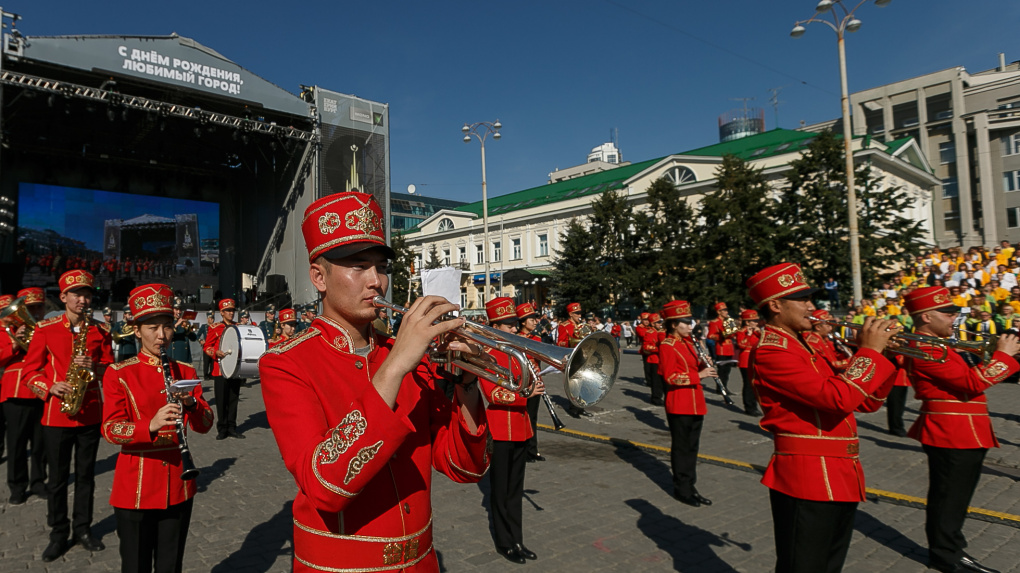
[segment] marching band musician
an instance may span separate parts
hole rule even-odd
[[[136,355],[138,351],[134,336],[127,336],[119,339],[116,360],[117,362],[125,360]],[[133,319],[129,305],[123,308],[123,315],[122,320],[114,323],[112,333],[125,334],[129,332],[132,327]]]
[[[759,425],[773,434],[775,450],[761,483],[769,487],[777,557],[776,573],[833,573],[841,571],[850,544],[857,504],[864,499],[864,476],[858,457],[859,447],[854,410],[876,411],[893,384],[894,365],[881,354],[899,323],[895,321],[867,319],[858,336],[859,349],[844,374],[835,375],[823,358],[802,342],[799,334],[812,329],[810,296],[817,290],[807,285],[798,264],[784,263],[764,269],[747,280],[749,294],[768,324],[752,357],[753,383],[765,413]]]
[[[205,354],[213,360],[212,373],[214,380],[214,395],[216,400],[217,440],[222,440],[228,437],[245,439],[245,436],[236,430],[236,421],[240,390],[245,381],[244,379],[229,379],[224,377],[218,360],[228,355],[223,351],[219,350],[220,341],[226,328],[233,325],[236,308],[234,299],[225,298],[219,301],[218,306],[222,321],[214,324],[208,329],[203,349]]]
[[[522,520],[522,508],[528,440],[534,435],[527,411],[528,399],[486,380],[481,380],[482,391],[489,404],[486,414],[493,441],[493,450],[489,476],[490,480],[491,510],[497,552],[509,561],[522,564],[528,559],[536,559],[537,555],[523,545]],[[518,333],[518,320],[512,298],[499,297],[486,302],[486,314],[491,327],[509,333]],[[511,369],[515,377],[520,375],[520,365],[511,361],[505,353],[487,348],[490,355],[500,366]],[[539,378],[532,396],[540,397],[544,392],[544,385]]]
[[[837,374],[844,372],[848,366],[852,358],[837,350],[830,337],[834,329],[834,325],[824,322],[814,322],[811,330],[801,332],[801,337],[814,353],[824,358],[833,372]],[[812,312],[811,316],[819,321],[835,321],[827,309],[817,309]]]
[[[694,322],[689,303],[681,300],[675,300],[666,304],[663,308],[665,338],[659,346],[659,373],[666,386],[665,406],[671,437],[671,460],[674,488],[674,498],[683,503],[695,507],[713,504],[710,500],[701,495],[695,487],[697,479],[696,467],[704,416],[708,412],[700,379],[717,376],[716,369],[700,362],[691,337]]]
[[[287,342],[294,336],[296,327],[297,319],[294,309],[286,308],[279,312],[279,323],[281,330],[281,334],[268,340],[268,348],[272,348],[278,346]]]
[[[85,313],[90,306],[93,294],[94,277],[87,271],[72,269],[59,277],[60,299],[67,307],[64,314],[38,323],[23,366],[23,373],[31,390],[46,403],[42,417],[44,440],[48,462],[48,524],[51,529],[49,543],[42,555],[43,562],[51,562],[60,557],[70,547],[69,536],[73,531],[75,541],[85,549],[93,552],[105,549],[105,545],[91,534],[93,511],[95,463],[99,445],[102,414],[100,380],[106,369],[113,361],[109,328],[105,323],[96,323]],[[74,389],[65,379],[71,363],[93,373],[93,379],[86,384],[80,410],[76,413],[65,413],[61,411],[64,400]],[[74,461],[75,487],[72,521],[68,520],[68,482],[72,457]],[[84,336],[86,352],[75,356],[74,348]],[[89,323],[87,332],[81,330],[86,319]]]
[[[23,367],[26,354],[12,339],[12,343],[18,350],[13,359],[4,367],[0,392],[0,400],[7,425],[7,481],[10,492],[10,504],[15,505],[24,504],[30,493],[46,498],[46,459],[41,420],[44,404],[30,389]],[[43,320],[45,299],[43,289],[38,287],[29,287],[17,292],[17,298],[24,298],[25,307],[37,323]],[[15,336],[24,336],[23,326],[15,332]],[[26,449],[31,443],[31,455],[26,457]]]
[[[182,571],[184,551],[196,489],[195,480],[181,480],[182,461],[175,424],[179,418],[194,431],[206,434],[213,425],[213,412],[203,397],[200,383],[188,392],[176,393],[180,404],[168,402],[160,349],[172,344],[180,308],[172,308],[173,291],[164,284],[150,284],[135,288],[128,297],[135,323],[135,331],[141,350],[135,357],[111,366],[105,373],[102,435],[109,442],[122,448],[116,464],[110,503],[114,507],[123,573]],[[196,379],[196,372],[192,365],[173,360],[170,367],[172,380]]]
[[[735,342],[740,351],[738,363],[742,378],[742,400],[745,414],[757,417],[762,416],[752,384],[752,373],[750,369],[750,360],[753,350],[761,339],[761,329],[759,325],[759,316],[757,311],[750,309],[741,312],[740,317],[743,326],[734,337]]]
[[[957,352],[949,351],[947,360],[943,363],[906,357],[907,368],[917,396],[922,402],[920,414],[908,432],[909,436],[921,442],[928,459],[929,479],[925,528],[929,549],[928,567],[943,572],[971,571],[997,573],[992,569],[983,566],[963,551],[967,545],[962,529],[970,501],[980,478],[984,458],[989,448],[999,445],[992,428],[984,392],[993,385],[1001,382],[1020,369],[1014,357],[1020,350],[1020,342],[1014,334],[1004,334],[997,341],[996,350],[987,364],[970,367]],[[920,334],[949,339],[958,310],[945,287],[925,287],[906,295],[906,306]],[[928,345],[914,344],[924,350]]]
[[[541,337],[535,332],[539,323],[539,315],[533,303],[522,303],[516,307],[516,314],[519,322],[518,335],[541,343]],[[545,457],[538,452],[537,419],[542,399],[541,395],[531,395],[527,401],[527,410],[532,430],[532,437],[528,439],[527,452],[527,461],[532,462],[545,461]],[[531,359],[537,373],[541,371],[539,362]]]
[[[659,373],[659,343],[665,339],[665,332],[662,327],[662,319],[658,313],[649,313],[648,318],[648,327],[642,331],[640,336],[641,344],[641,353],[644,360],[645,378],[651,388],[651,405],[665,406],[663,381]]]
[[[198,337],[192,324],[187,320],[183,318],[183,304],[180,300],[176,300],[173,305],[174,332],[168,353],[173,361],[192,364],[191,342],[196,341]],[[136,312],[134,315],[137,319]]]
[[[715,342],[714,352],[716,365],[718,373],[718,379],[728,392],[728,385],[729,377],[732,367],[735,362],[735,351],[732,338],[735,333],[727,335],[725,331],[725,322],[729,317],[728,309],[725,302],[718,302],[713,306],[718,318],[708,322],[706,338]],[[717,389],[721,395],[723,389]]]
[[[373,299],[387,292],[389,262],[396,255],[386,243],[383,211],[370,194],[349,191],[327,196],[309,205],[301,228],[309,253],[311,282],[322,295],[323,313],[302,334],[268,351],[259,362],[267,416],[285,463],[299,487],[293,506],[294,571],[439,571],[432,543],[431,483],[433,468],[460,483],[477,483],[488,468],[486,416],[474,374],[463,374],[450,401],[434,386],[441,373],[425,356],[433,340],[463,325],[464,318],[436,321],[458,307],[435,295],[416,299],[402,319],[404,326],[395,340],[374,333],[370,325],[377,315]],[[439,349],[475,353],[477,348],[454,338]]]
[[[0,325],[6,332],[7,336],[0,335],[0,372],[11,363],[16,361],[23,353],[21,348],[15,340],[15,336],[24,335],[24,326],[12,331],[13,326],[7,318]],[[0,458],[2,458],[6,444],[7,424],[5,415],[2,408],[0,408]],[[14,302],[14,295],[1,295],[0,300],[0,313]],[[3,394],[2,379],[0,379],[0,395]]]
[[[264,320],[258,325],[263,334],[265,340],[268,341],[276,336],[275,332],[277,324],[276,310],[274,305],[271,304],[266,307]]]
[[[573,347],[577,345],[579,341],[580,332],[584,324],[581,318],[582,312],[580,303],[572,302],[567,305],[569,320],[558,325],[557,340],[557,345],[561,347]],[[575,418],[579,418],[580,416],[591,417],[591,413],[582,408],[578,407],[571,403],[568,409],[568,414]]]

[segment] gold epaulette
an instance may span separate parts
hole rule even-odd
[[[675,338],[668,337],[660,343],[660,347],[662,345],[673,346],[675,345],[677,341]]]
[[[47,319],[38,322],[37,327],[42,327],[51,325],[62,321],[64,315],[60,315]]]
[[[759,342],[758,347],[770,346],[779,348],[786,349],[788,342],[786,338],[774,332],[766,331]]]
[[[102,330],[108,333],[110,332],[111,328],[109,324],[105,322],[97,322],[99,323],[95,323],[95,326],[101,330]]]
[[[299,344],[320,335],[321,333],[316,327],[310,327],[297,336],[288,340],[286,343],[279,345],[267,350],[265,354],[281,354],[295,347]]]
[[[136,355],[132,357],[127,359],[120,362],[114,363],[108,366],[115,370],[119,370],[128,366],[133,365],[140,362]]]
[[[173,362],[181,366],[185,366],[190,368],[195,369],[195,367],[192,363],[181,361],[174,360]]]

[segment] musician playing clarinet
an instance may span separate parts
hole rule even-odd
[[[203,397],[200,383],[186,392],[174,393],[174,402],[168,401],[160,350],[170,346],[174,333],[173,290],[162,284],[148,284],[132,290],[128,300],[134,318],[135,332],[141,351],[134,357],[113,365],[107,370],[103,380],[104,395],[102,433],[106,441],[121,447],[114,475],[110,503],[114,508],[123,572],[181,572],[196,486],[194,479],[182,480],[182,457],[176,424],[179,420],[196,432],[207,433],[213,426],[213,412]],[[172,380],[194,380],[198,375],[191,364],[169,360]]]

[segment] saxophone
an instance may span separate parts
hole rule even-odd
[[[95,375],[92,370],[76,364],[72,361],[75,357],[87,355],[87,338],[91,320],[92,308],[86,308],[83,319],[79,325],[79,331],[76,335],[73,344],[70,364],[64,381],[71,386],[71,391],[62,398],[63,402],[60,409],[62,413],[72,416],[77,415],[81,408],[87,388],[94,379]]]

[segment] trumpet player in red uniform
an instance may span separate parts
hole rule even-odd
[[[751,381],[752,377],[750,366],[750,361],[753,350],[761,339],[761,329],[759,325],[759,313],[755,310],[749,309],[741,312],[740,317],[742,324],[741,328],[734,337],[735,344],[740,351],[738,363],[742,378],[742,391],[741,395],[745,414],[757,417],[762,416]]]
[[[523,564],[528,559],[536,559],[537,555],[523,545],[522,520],[522,508],[528,441],[534,434],[527,411],[528,399],[487,380],[481,380],[482,391],[489,404],[486,414],[493,441],[493,450],[489,475],[490,481],[491,511],[497,552],[509,561]],[[490,325],[498,330],[515,334],[518,329],[518,320],[512,298],[500,297],[486,302],[486,312]],[[502,367],[511,369],[515,377],[519,377],[521,367],[504,353],[496,350],[489,350],[490,356]],[[539,378],[532,395],[540,398],[544,391],[544,385]]]
[[[534,333],[539,323],[539,315],[533,303],[522,303],[516,307],[516,314],[519,322],[518,335],[541,343],[541,337]],[[537,422],[538,413],[542,399],[541,395],[533,395],[527,399],[527,410],[532,430],[532,437],[528,440],[527,453],[528,462],[538,462],[545,461],[545,457],[538,451]],[[541,371],[539,361],[532,360],[536,373]]]
[[[557,340],[557,345],[561,347],[573,347],[577,345],[580,339],[584,338],[584,332],[590,329],[581,318],[582,310],[580,303],[572,302],[567,305],[569,320],[563,323],[558,326]],[[590,412],[571,403],[568,409],[568,414],[575,418],[583,417],[593,417]]]
[[[385,243],[384,213],[371,194],[347,191],[319,199],[306,208],[302,229],[310,260],[309,280],[322,296],[322,311],[301,334],[263,354],[259,366],[267,416],[283,459],[298,488],[293,505],[293,571],[382,571],[439,572],[439,564],[433,549],[431,491],[434,470],[460,483],[476,483],[488,469],[487,430],[481,394],[473,374],[458,378],[452,401],[436,388],[435,379],[443,373],[425,356],[433,341],[462,326],[465,319],[437,320],[458,307],[435,295],[416,299],[404,317],[396,339],[374,332],[377,308],[373,300],[386,293],[393,250]],[[458,339],[441,344],[439,348],[477,354],[477,348]]]
[[[650,404],[660,406],[664,405],[664,386],[660,371],[659,345],[666,337],[661,316],[657,313],[648,313],[648,327],[643,330],[640,336],[641,352],[644,362],[646,384],[650,384],[651,390]]]
[[[728,308],[724,302],[718,302],[713,306],[718,318],[708,322],[706,338],[715,342],[714,349],[715,361],[718,372],[717,379],[724,388],[716,389],[723,395],[723,389],[728,390],[729,375],[735,361],[735,349],[733,339],[735,331],[726,333],[726,323],[729,318]]]
[[[971,367],[956,351],[950,351],[944,364],[906,357],[907,369],[917,396],[922,402],[920,414],[907,434],[921,443],[928,459],[929,479],[925,528],[929,550],[929,568],[942,572],[973,571],[983,573],[997,573],[982,565],[964,551],[967,545],[962,529],[970,501],[980,478],[983,461],[988,449],[999,445],[991,426],[985,391],[1020,370],[1014,356],[1020,353],[1020,342],[1014,334],[1004,334],[997,341],[995,351],[988,363]],[[914,322],[917,333],[938,338],[950,338],[958,311],[946,287],[925,287],[909,293],[905,298],[906,307]],[[917,348],[933,353],[947,351],[931,345],[915,344]]]
[[[213,425],[213,412],[203,397],[201,384],[176,396],[176,402],[168,401],[160,349],[170,347],[175,332],[172,288],[162,284],[149,284],[132,289],[128,301],[134,318],[135,334],[142,349],[136,356],[112,365],[105,373],[102,434],[107,441],[122,448],[117,460],[110,500],[116,519],[123,573],[150,572],[181,572],[196,487],[194,479],[182,480],[182,460],[176,426],[178,419],[197,433],[207,433]],[[196,378],[195,369],[188,363],[170,361],[172,380],[191,380]]]
[[[818,321],[813,324],[812,330],[802,332],[801,336],[806,344],[811,347],[813,351],[823,357],[829,365],[833,372],[840,373],[846,370],[852,358],[852,353],[849,357],[846,353],[837,350],[831,338],[835,326],[824,321],[834,321],[828,310],[818,309],[812,312],[812,317]]]
[[[800,334],[812,329],[810,296],[817,290],[808,286],[798,265],[784,262],[761,271],[746,281],[750,296],[767,322],[762,337],[752,357],[753,382],[764,413],[759,425],[774,435],[774,452],[762,481],[769,489],[777,557],[775,573],[836,573],[841,571],[850,544],[857,505],[865,496],[864,474],[858,457],[859,447],[854,410],[876,411],[893,385],[895,366],[881,354],[891,337],[898,331],[898,321],[867,319],[858,336],[859,349],[844,374],[835,375],[824,358],[803,342]]]

